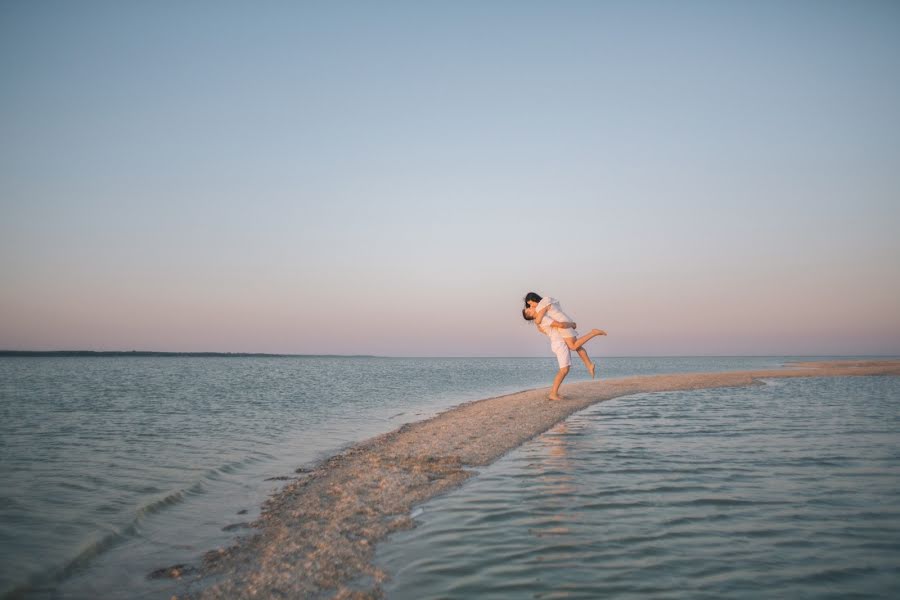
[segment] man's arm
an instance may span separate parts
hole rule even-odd
[[[555,322],[555,321],[549,326],[557,328],[570,328],[575,329],[576,327],[576,323],[572,322]]]

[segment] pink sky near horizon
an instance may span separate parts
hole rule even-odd
[[[547,341],[519,315],[519,298],[528,288],[499,274],[496,282],[463,282],[461,291],[433,279],[428,289],[415,289],[415,282],[385,290],[364,285],[345,291],[321,287],[308,295],[300,285],[281,285],[268,290],[260,286],[219,290],[211,297],[205,284],[153,290],[151,284],[81,290],[63,285],[60,292],[69,294],[65,302],[54,299],[3,306],[4,315],[17,314],[16,321],[3,320],[0,336],[5,349],[64,349],[256,352],[312,354],[370,354],[396,356],[540,356],[547,353]],[[618,280],[609,277],[603,284],[559,281],[560,298],[583,332],[595,325],[611,333],[590,343],[590,350],[598,355],[813,355],[900,354],[900,319],[893,303],[896,296],[885,294],[857,294],[859,284],[845,277],[846,288],[829,289],[838,277],[802,282],[745,279],[741,285],[713,286],[695,278],[679,283],[648,275],[644,280],[631,276]]]

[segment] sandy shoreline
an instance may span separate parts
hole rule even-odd
[[[886,360],[793,363],[790,368],[734,372],[667,374],[575,383],[563,386],[564,402],[547,401],[547,388],[466,403],[427,420],[405,425],[397,430],[357,444],[317,466],[269,498],[254,526],[255,532],[233,547],[207,553],[202,567],[189,584],[193,596],[207,598],[331,597],[338,598],[381,598],[380,583],[387,576],[372,565],[375,543],[394,531],[413,526],[409,514],[413,506],[458,485],[474,474],[470,468],[488,464],[574,413],[598,402],[638,393],[746,386],[764,378],[900,375],[900,360]],[[174,568],[166,574],[177,577],[188,572]]]

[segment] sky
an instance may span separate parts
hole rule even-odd
[[[900,4],[890,1],[628,2],[274,2],[42,2],[0,1],[0,349],[156,350],[419,356],[550,356],[548,341],[520,317],[522,298],[529,290],[557,298],[583,331],[599,326],[610,334],[589,343],[594,355],[900,355]]]

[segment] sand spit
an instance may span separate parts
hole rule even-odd
[[[641,376],[577,383],[563,386],[564,401],[547,401],[547,389],[533,390],[464,404],[425,421],[406,425],[395,431],[358,444],[329,459],[273,495],[264,505],[262,515],[253,525],[257,532],[230,548],[207,553],[197,579],[190,584],[191,596],[202,598],[381,598],[380,584],[387,576],[372,565],[375,543],[394,531],[413,526],[409,514],[413,506],[456,486],[475,473],[467,468],[486,465],[577,411],[601,401],[637,393],[745,386],[763,378],[900,375],[900,360],[874,361],[796,363],[785,369],[734,372]]]

